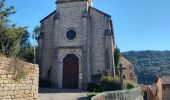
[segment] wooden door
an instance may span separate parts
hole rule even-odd
[[[73,54],[68,54],[63,60],[63,88],[70,89],[78,89],[78,83],[79,69],[79,61],[77,57]]]

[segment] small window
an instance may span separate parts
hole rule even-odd
[[[66,33],[66,37],[70,40],[74,40],[76,36],[76,32],[74,30],[70,30]]]

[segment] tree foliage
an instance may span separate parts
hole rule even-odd
[[[41,31],[40,26],[36,26],[34,29],[33,34],[34,32],[33,39],[34,37],[37,41],[40,34],[40,29]]]
[[[11,27],[7,27],[4,29],[3,27],[0,33],[0,52],[8,56],[10,56],[15,57],[19,52],[21,47],[24,47],[29,45],[28,39],[29,35],[29,34],[26,29],[27,28],[23,27],[9,26]]]
[[[14,6],[5,7],[6,0],[0,0],[0,25],[4,24],[5,23],[9,22],[9,21],[8,17],[16,12],[14,8]]]
[[[116,47],[115,49],[114,56],[115,67],[115,71],[116,75],[119,75],[119,69],[118,69],[120,57],[121,57],[120,50],[120,49]]]
[[[29,33],[27,30],[27,27],[24,27],[18,26],[14,24],[10,21],[8,17],[11,15],[15,14],[15,11],[14,6],[5,7],[5,4],[6,0],[1,0],[0,3],[0,53],[2,53],[6,55],[7,56],[14,57],[18,57],[27,61],[31,62],[32,56],[32,47],[30,46],[29,37],[30,34]]]
[[[170,51],[132,51],[128,52],[124,52],[123,55],[123,56],[132,62],[134,66],[135,72],[137,76],[138,80],[138,83],[147,84],[152,84],[154,81],[156,77],[156,76],[169,75],[170,75]]]

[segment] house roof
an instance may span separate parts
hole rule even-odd
[[[139,85],[142,91],[147,91],[148,87],[148,85],[141,84]]]
[[[121,63],[131,68],[133,68],[133,67],[132,63],[127,60],[126,58],[122,57],[120,59],[120,63]]]
[[[154,85],[149,85],[148,88],[152,93],[154,95],[156,95],[157,91],[157,87]]]
[[[164,76],[160,77],[157,77],[155,81],[156,84],[159,79],[161,81],[163,85],[170,85],[170,76]]]
[[[160,78],[162,82],[162,84],[166,85],[166,84],[170,85],[170,76],[164,76]]]

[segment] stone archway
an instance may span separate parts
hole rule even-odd
[[[68,54],[63,60],[63,88],[70,89],[78,89],[79,77],[79,60],[77,56],[73,54]]]

